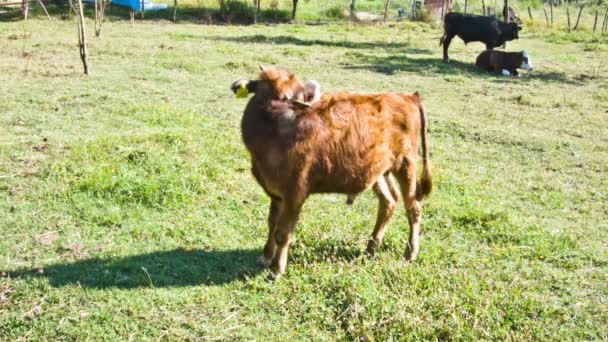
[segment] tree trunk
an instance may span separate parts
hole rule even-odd
[[[296,14],[298,2],[298,0],[292,0],[293,5],[292,10],[292,14],[291,18],[292,22],[296,20]]]
[[[444,20],[445,12],[446,3],[446,0],[442,0],[442,4],[441,17],[441,22],[445,21]]]
[[[86,35],[85,24],[82,5],[82,1],[78,0],[78,19],[79,27],[78,34],[79,42],[80,56],[83,63],[84,72],[87,76],[89,74],[88,59],[88,52],[86,40]]]
[[[531,22],[533,22],[533,18],[531,10],[531,8],[532,7],[528,6],[528,12]]]
[[[580,7],[576,22],[574,28],[575,32],[577,30],[579,23],[581,15],[582,12],[585,6],[585,4],[584,4]]]
[[[173,18],[173,22],[176,23],[177,14],[177,10],[178,4],[177,0],[174,0],[174,5]]]
[[[353,0],[351,1],[350,10],[350,21],[353,22],[355,21],[355,0]]]
[[[547,27],[548,26],[550,25],[549,20],[548,14],[547,13],[545,4],[543,4],[544,15],[545,15]]]
[[[486,16],[486,11],[485,0],[482,0],[482,15],[485,16]]]
[[[384,18],[383,20],[386,24],[387,19],[389,3],[390,3],[390,0],[386,0],[385,4],[384,13]]]
[[[464,14],[468,13],[467,12],[467,10],[468,0],[465,0],[464,9]]]

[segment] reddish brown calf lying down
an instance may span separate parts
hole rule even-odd
[[[270,211],[268,219],[269,233],[264,249],[263,260],[266,266],[270,266],[275,279],[285,273],[289,245],[292,240],[302,205],[309,195],[315,193],[339,193],[354,195],[371,188],[380,201],[375,227],[367,247],[368,253],[374,253],[381,243],[389,220],[393,213],[401,192],[404,199],[410,230],[406,259],[415,260],[419,252],[419,234],[421,218],[421,200],[431,193],[432,181],[427,145],[425,112],[418,93],[327,93],[311,104],[304,102],[311,97],[306,85],[287,69],[268,67],[262,69],[259,80],[238,80],[231,87],[235,93],[240,89],[256,94],[248,101],[241,123],[243,140],[251,156],[253,175],[271,199]],[[424,168],[417,182],[417,158],[418,134],[420,134]]]

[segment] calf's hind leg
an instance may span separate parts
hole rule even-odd
[[[405,160],[403,165],[399,171],[395,175],[400,185],[402,194],[404,199],[404,203],[408,219],[410,231],[409,234],[408,245],[405,252],[405,256],[408,261],[414,261],[417,257],[419,253],[419,240],[421,217],[421,203],[416,198],[416,156],[410,156]]]
[[[373,187],[374,192],[378,198],[379,202],[376,224],[371,238],[368,242],[366,253],[373,255],[380,245],[382,243],[383,237],[387,228],[387,224],[394,212],[398,198],[394,184],[387,174],[386,176],[381,176]]]

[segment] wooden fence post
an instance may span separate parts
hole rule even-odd
[[[390,3],[390,0],[386,0],[384,10],[384,16],[383,20],[386,24],[387,19],[389,3]]]
[[[608,27],[607,23],[608,19],[608,7],[604,16],[604,17],[602,29],[602,35],[604,35],[607,27]]]
[[[606,13],[603,17],[602,25],[600,30],[600,34],[603,35],[604,33],[606,22],[606,15],[608,15],[608,9],[607,7]]]
[[[592,33],[595,34],[597,25],[597,21],[599,12],[596,8],[595,15],[594,23],[593,28],[593,29]]]
[[[28,0],[22,0],[22,11],[24,19],[25,20],[29,19],[28,18],[29,7],[28,4]]]
[[[579,10],[579,11],[576,22],[574,27],[574,31],[576,31],[578,27],[581,15],[582,12],[585,6],[585,4],[582,4]]]
[[[568,31],[570,34],[571,30],[571,26],[570,13],[569,9],[570,7],[570,1],[568,1],[566,10],[567,18]]]
[[[508,0],[504,0],[504,5],[503,12],[504,22],[508,24],[509,22],[509,5]],[[507,47],[506,42],[503,44],[503,48],[507,49],[505,48]]]
[[[550,0],[550,24],[551,28],[553,24],[553,1],[555,0]]]

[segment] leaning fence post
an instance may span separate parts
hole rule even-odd
[[[533,22],[533,17],[532,15],[530,6],[528,6],[528,12],[531,22]]]
[[[574,28],[575,32],[576,31],[579,24],[580,19],[581,15],[582,12],[585,6],[585,4],[582,4],[579,10],[579,11],[576,22]]]
[[[596,8],[595,15],[595,16],[593,28],[593,33],[594,35],[596,31],[597,21],[599,12]]]

